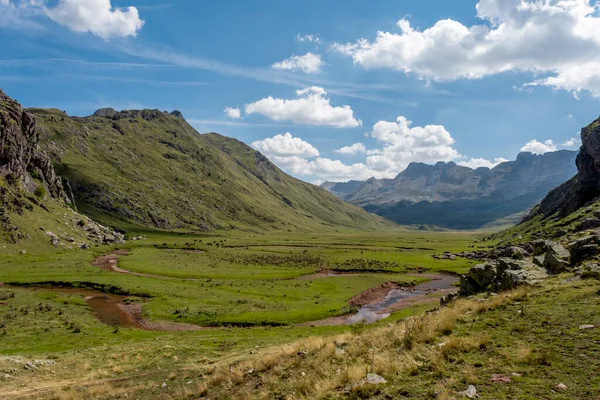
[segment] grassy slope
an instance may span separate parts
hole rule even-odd
[[[404,233],[398,234],[358,232],[322,235],[297,234],[290,238],[282,238],[278,235],[250,235],[242,233],[216,236],[209,235],[197,236],[157,233],[147,235],[149,240],[126,243],[132,254],[120,258],[120,267],[145,274],[163,275],[171,279],[157,279],[106,272],[91,265],[94,257],[110,250],[105,245],[86,252],[78,251],[56,250],[52,253],[0,254],[0,281],[17,283],[56,282],[90,282],[117,287],[130,294],[152,296],[143,307],[149,318],[194,323],[204,325],[221,325],[234,324],[251,325],[300,323],[339,315],[349,312],[347,299],[387,281],[418,281],[419,277],[402,275],[416,268],[465,272],[474,262],[462,259],[454,261],[434,260],[431,255],[445,250],[460,251],[467,249],[472,236],[466,233]],[[323,268],[360,273],[356,276],[306,281],[293,280],[299,276],[312,274]],[[186,242],[207,253],[184,252]],[[199,281],[185,280],[193,277]]]
[[[600,390],[598,329],[580,330],[579,325],[590,324],[600,325],[600,286],[597,281],[562,283],[559,278],[546,283],[544,287],[458,301],[450,307],[435,313],[394,323],[384,322],[373,328],[281,328],[225,329],[191,333],[161,333],[124,330],[114,333],[85,314],[75,298],[44,296],[41,311],[37,310],[38,299],[29,292],[15,291],[17,297],[8,300],[14,305],[15,318],[7,322],[20,328],[16,331],[32,345],[26,354],[14,341],[1,340],[5,352],[25,354],[33,358],[52,357],[57,364],[30,372],[0,357],[0,372],[17,368],[1,387],[0,394],[10,398],[18,392],[42,399],[189,398],[228,399],[262,399],[283,398],[306,399],[455,399],[469,385],[475,385],[482,399],[596,399]],[[352,385],[371,372],[384,376],[388,384],[352,389]],[[70,333],[61,321],[66,318],[84,325],[85,342],[81,335]],[[510,383],[493,383],[494,373],[510,378]],[[560,382],[567,386],[566,392],[555,389]],[[25,306],[32,310],[26,315],[21,311]],[[46,304],[52,305],[52,311],[47,311]],[[65,334],[73,338],[65,342]]]
[[[238,366],[233,372],[217,371],[207,382],[200,384],[206,398],[271,398],[275,395],[282,398],[363,399],[417,398],[422,399],[453,399],[461,397],[459,393],[470,385],[476,385],[481,399],[597,399],[600,391],[600,344],[598,340],[598,329],[580,330],[579,325],[599,325],[600,295],[598,281],[567,284],[554,280],[541,288],[507,293],[494,297],[462,300],[439,312],[367,332],[338,337],[308,340],[281,354],[250,360]],[[373,371],[388,380],[388,384],[351,389],[353,385],[368,373]],[[496,383],[492,380],[495,373],[510,378],[510,383]],[[297,350],[306,350],[306,357],[298,357]],[[568,388],[563,391],[556,388],[560,382]],[[253,368],[252,375],[243,373]],[[341,354],[337,351],[340,347],[345,351]]]
[[[580,209],[565,217],[560,217],[556,215],[544,219],[542,215],[538,215],[531,219],[504,231],[492,235],[491,239],[501,244],[526,242],[541,238],[553,238],[556,240],[560,240],[565,237],[570,237],[579,231],[579,226],[582,221],[587,218],[595,218],[593,213],[600,208],[600,200],[596,200],[587,206]],[[581,231],[578,235],[586,235],[585,231]]]
[[[117,121],[99,117],[71,118],[56,110],[32,109],[41,128],[45,148],[53,155],[58,173],[69,180],[75,188],[77,204],[80,209],[103,222],[120,224],[115,218],[140,226],[205,230],[238,228],[248,230],[333,230],[340,227],[368,229],[392,229],[393,224],[339,200],[324,190],[292,178],[281,171],[261,155],[242,143],[216,134],[200,135],[183,120],[164,113],[150,122],[139,117],[121,119]]]

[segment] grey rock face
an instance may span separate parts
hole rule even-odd
[[[530,261],[501,258],[474,267],[466,274],[461,277],[460,284],[460,295],[470,295],[487,291],[498,292],[512,289],[520,285],[526,284],[531,285],[547,277],[547,272],[542,268],[534,265]]]
[[[586,204],[600,195],[600,118],[593,122],[593,123],[582,129],[581,134],[582,146],[576,161],[577,168],[578,172],[576,176],[570,180],[549,193],[547,197],[532,211],[528,218],[532,218],[541,215],[544,219],[556,214],[562,217],[567,215],[586,205]]]
[[[112,108],[103,108],[98,110],[92,115],[98,117],[112,118],[117,112],[117,111]]]
[[[48,156],[38,148],[39,142],[39,137],[36,127],[35,119],[33,115],[23,110],[20,104],[0,90],[0,175],[5,177],[10,175],[12,179],[20,181],[24,183],[31,180],[27,173],[35,174],[45,188],[53,197],[66,199],[61,180],[56,174]]]
[[[557,243],[549,241],[544,261],[544,266],[548,271],[552,273],[557,274],[562,272],[569,267],[570,263],[570,252],[561,245]]]
[[[596,255],[600,254],[600,236],[594,235],[590,235],[592,236],[587,236],[570,243],[568,245],[571,255],[571,262],[575,264],[586,259],[588,259]]]
[[[578,229],[581,230],[585,230],[594,229],[600,227],[600,219],[596,218],[585,218],[581,223]]]

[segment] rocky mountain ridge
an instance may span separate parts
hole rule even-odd
[[[0,176],[10,181],[21,183],[33,193],[37,187],[34,177],[39,181],[52,197],[70,202],[64,191],[62,180],[57,176],[49,158],[46,153],[39,148],[40,139],[36,125],[36,120],[33,114],[23,110],[20,104],[0,90]]]
[[[578,173],[571,179],[550,192],[543,200],[530,214],[526,219],[532,219],[539,215],[545,218],[555,215],[563,217],[572,213],[589,203],[593,201],[600,196],[600,118],[581,130],[581,136],[582,145],[576,161]]]
[[[62,179],[57,175],[50,158],[40,147],[40,132],[33,114],[23,109],[19,103],[0,90],[0,236],[6,236],[10,244],[16,244],[22,240],[31,238],[32,228],[43,232],[42,236],[54,247],[64,246],[70,248],[76,246],[86,249],[92,244],[109,244],[123,242],[123,235],[97,223],[73,210],[73,198],[69,185],[63,185]],[[40,225],[52,220],[52,225],[56,227],[57,234],[41,226],[37,227],[17,225],[14,220],[27,220],[28,215],[37,211],[41,214],[33,219]]]
[[[464,229],[479,228],[498,219],[522,212],[534,206],[552,189],[573,176],[576,172],[575,164],[576,152],[563,150],[539,155],[528,153],[520,153],[515,161],[501,163],[493,168],[481,168],[473,169],[458,165],[453,162],[431,165],[420,163],[412,163],[394,179],[370,179],[362,183],[354,181],[346,183],[325,182],[322,186],[340,198],[402,224],[430,224],[447,228]]]
[[[116,226],[130,226],[169,229],[189,229],[203,231],[226,229],[262,230],[267,229],[289,230],[322,228],[329,229],[339,226],[369,229],[385,229],[395,227],[393,223],[340,200],[323,189],[296,179],[282,172],[264,156],[241,142],[215,133],[200,134],[187,123],[179,111],[169,112],[151,109],[117,111],[106,107],[87,117],[71,117],[56,109],[29,109],[40,125],[41,145],[50,155],[58,174],[69,181],[78,209],[97,220]]]

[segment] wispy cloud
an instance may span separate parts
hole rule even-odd
[[[285,128],[296,127],[296,125],[292,124],[263,123],[254,123],[242,121],[213,120],[209,119],[193,119],[186,118],[187,122],[194,126],[217,126],[240,127],[262,127],[281,128]]]
[[[65,75],[59,77],[64,78],[74,78],[94,80],[111,81],[125,82],[132,83],[137,83],[161,86],[208,86],[212,84],[208,82],[196,81],[167,81],[147,79],[140,78],[124,77],[111,76],[91,75]]]
[[[180,66],[176,64],[168,63],[161,64],[151,63],[114,62],[104,62],[88,61],[80,59],[58,58],[24,58],[22,59],[0,59],[0,67],[7,67],[30,66],[42,65],[45,66],[51,63],[62,64],[74,64],[93,68],[116,69],[127,69],[150,68],[179,68]]]
[[[326,87],[329,92],[338,96],[356,98],[391,105],[399,105],[403,103],[372,93],[380,91],[393,91],[401,88],[397,85],[373,84],[359,84],[323,79],[318,79],[289,72],[281,71],[276,71],[270,68],[247,68],[201,57],[195,57],[181,54],[165,48],[161,49],[157,46],[150,47],[138,44],[127,43],[117,46],[119,50],[129,55],[149,60],[166,63],[171,63],[183,67],[204,70],[224,75],[235,76],[260,81],[291,86],[295,88],[303,88],[316,85]]]

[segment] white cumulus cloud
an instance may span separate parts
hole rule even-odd
[[[251,146],[269,157],[270,156],[283,157],[302,157],[311,158],[318,157],[320,154],[318,150],[309,143],[289,133],[279,134],[273,137],[253,142]]]
[[[333,49],[352,57],[354,63],[365,68],[387,68],[414,74],[423,79],[441,81],[479,78],[511,71],[533,73],[543,76],[529,85],[543,85],[576,93],[586,90],[600,98],[600,16],[597,3],[591,4],[590,0],[480,0],[476,6],[476,14],[482,23],[468,26],[451,19],[441,20],[422,31],[413,27],[408,19],[398,21],[399,32],[379,31],[374,40],[360,39],[354,43],[333,45]]]
[[[283,70],[300,71],[309,74],[315,74],[320,72],[325,63],[321,60],[321,55],[309,52],[304,55],[300,56],[295,55],[280,62],[273,64],[271,68]]]
[[[240,119],[241,117],[241,110],[238,108],[227,107],[224,109],[224,113],[230,118],[235,119]]]
[[[544,141],[539,141],[536,139],[534,139],[525,144],[521,149],[522,152],[530,152],[536,154],[543,154],[548,152],[552,152],[563,149],[575,149],[581,145],[581,140],[576,137],[571,138],[564,142],[559,144],[554,143],[554,141],[549,139]]]
[[[112,6],[110,0],[59,0],[58,4],[54,7],[46,9],[47,15],[56,22],[67,27],[76,32],[89,32],[102,38],[107,39],[114,37],[136,36],[139,30],[143,27],[144,21],[140,19],[137,8],[131,6],[126,8],[117,8]]]
[[[542,142],[538,141],[539,140],[534,139],[524,145],[521,149],[522,152],[530,152],[536,154],[543,154],[549,152],[553,152],[558,150],[558,146],[551,140],[546,140]]]
[[[579,137],[573,137],[562,143],[560,146],[565,149],[576,149],[580,147],[581,145],[581,138]]]
[[[329,126],[344,128],[357,127],[362,125],[362,121],[355,119],[353,111],[351,107],[347,105],[341,106],[332,106],[325,90],[319,87],[314,86],[306,89],[296,91],[297,98],[293,99],[284,99],[274,98],[270,96],[245,106],[246,114],[261,114],[270,118],[276,121],[291,121],[298,124]]]
[[[361,153],[366,153],[366,148],[364,144],[360,143],[355,143],[349,146],[345,146],[339,149],[333,151],[336,153],[347,155],[355,155]]]
[[[144,24],[139,15],[138,9],[132,6],[124,8],[114,7],[109,0],[59,0],[49,6],[47,0],[0,0],[0,6],[10,8],[6,10],[0,10],[3,14],[11,18],[18,18],[22,20],[20,24],[12,24],[16,26],[26,27],[25,22],[29,17],[38,16],[44,14],[55,22],[67,27],[76,32],[88,32],[105,39],[131,36],[135,37]],[[8,13],[12,8],[12,13]],[[0,25],[4,22],[0,20]]]
[[[415,161],[429,163],[440,161],[452,161],[462,157],[458,151],[452,147],[455,141],[445,127],[440,125],[428,125],[424,127],[412,127],[412,122],[403,116],[399,116],[395,122],[385,121],[380,121],[375,124],[370,136],[382,143],[383,147],[368,152],[367,165],[378,172],[381,177],[393,177],[406,168],[410,162]]]
[[[394,122],[378,121],[369,136],[375,137],[381,146],[374,149],[368,149],[361,142],[333,151],[340,154],[364,154],[364,161],[348,165],[342,161],[320,156],[319,151],[312,145],[290,134],[280,135],[252,143],[252,147],[262,152],[276,164],[294,176],[311,177],[313,181],[333,181],[364,180],[374,177],[379,178],[393,178],[413,161],[431,163],[456,160],[463,157],[453,148],[454,140],[450,134],[442,125],[428,125],[424,127],[412,127],[412,122],[401,116]]]
[[[479,167],[493,168],[501,163],[510,161],[504,158],[495,158],[493,161],[482,158],[471,158],[471,159],[463,161],[458,162],[457,164],[463,166],[474,169],[481,168]]]

